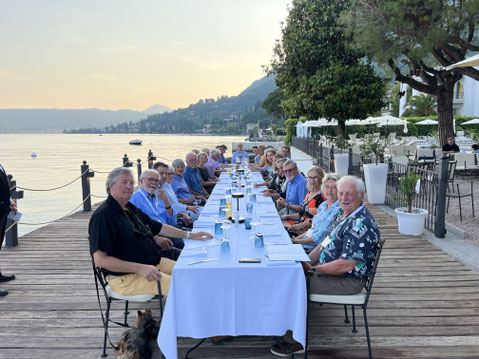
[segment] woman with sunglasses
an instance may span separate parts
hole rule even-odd
[[[294,236],[306,232],[311,226],[311,222],[313,218],[318,212],[318,206],[326,199],[321,192],[322,181],[324,176],[324,173],[320,167],[315,166],[309,170],[307,178],[308,182],[307,184],[308,192],[305,197],[299,212],[297,213],[285,215],[281,218],[284,223],[285,228],[289,231],[290,235]]]

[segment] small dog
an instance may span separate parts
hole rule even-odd
[[[149,339],[158,337],[159,325],[153,318],[151,310],[146,309],[144,312],[138,311],[136,321],[136,328],[131,328],[124,332],[118,344],[118,359],[149,359],[153,356],[148,344]]]

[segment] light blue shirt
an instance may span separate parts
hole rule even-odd
[[[302,205],[305,197],[308,192],[307,185],[307,181],[302,175],[298,173],[295,178],[287,183],[286,192],[286,203],[293,205]]]
[[[329,232],[329,229],[332,221],[340,209],[339,201],[337,201],[330,207],[332,208],[327,209],[328,202],[324,201],[318,208],[318,213],[313,217],[312,226],[312,235],[314,242],[318,245],[321,243]]]
[[[174,190],[171,185],[170,183],[166,182],[162,184],[162,189],[165,191],[172,206],[174,211],[181,212],[185,212],[186,210],[187,205],[183,204],[179,202]]]
[[[160,199],[159,199],[155,193],[152,198],[144,189],[140,187],[140,189],[133,194],[130,200],[131,203],[146,214],[151,218],[162,223],[168,224],[176,227],[176,219],[177,213],[173,208],[173,212],[172,216],[168,215],[164,202]]]
[[[190,192],[187,184],[183,178],[175,174],[171,183],[171,186],[179,199],[188,199],[194,197],[194,195]]]
[[[236,162],[236,158],[239,157],[240,161],[243,162],[243,160],[247,160],[245,161],[249,162],[249,154],[248,156],[247,152],[243,151],[241,153],[238,151],[237,151],[233,153],[231,161],[231,164],[235,164]]]

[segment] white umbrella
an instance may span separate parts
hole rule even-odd
[[[383,116],[372,118],[372,120],[374,120],[383,125],[404,125],[405,121],[406,122],[408,121],[389,115],[385,115]]]
[[[462,125],[478,124],[479,124],[479,119],[476,118],[476,119],[469,120],[465,122],[462,123]]]
[[[449,70],[453,68],[460,67],[466,67],[479,66],[479,54],[469,58],[451,65],[446,68],[446,70]]]
[[[438,123],[438,121],[430,119],[426,119],[415,123],[417,125],[437,125]]]

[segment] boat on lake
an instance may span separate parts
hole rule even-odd
[[[142,145],[142,140],[136,139],[129,141],[129,144],[132,145]]]

